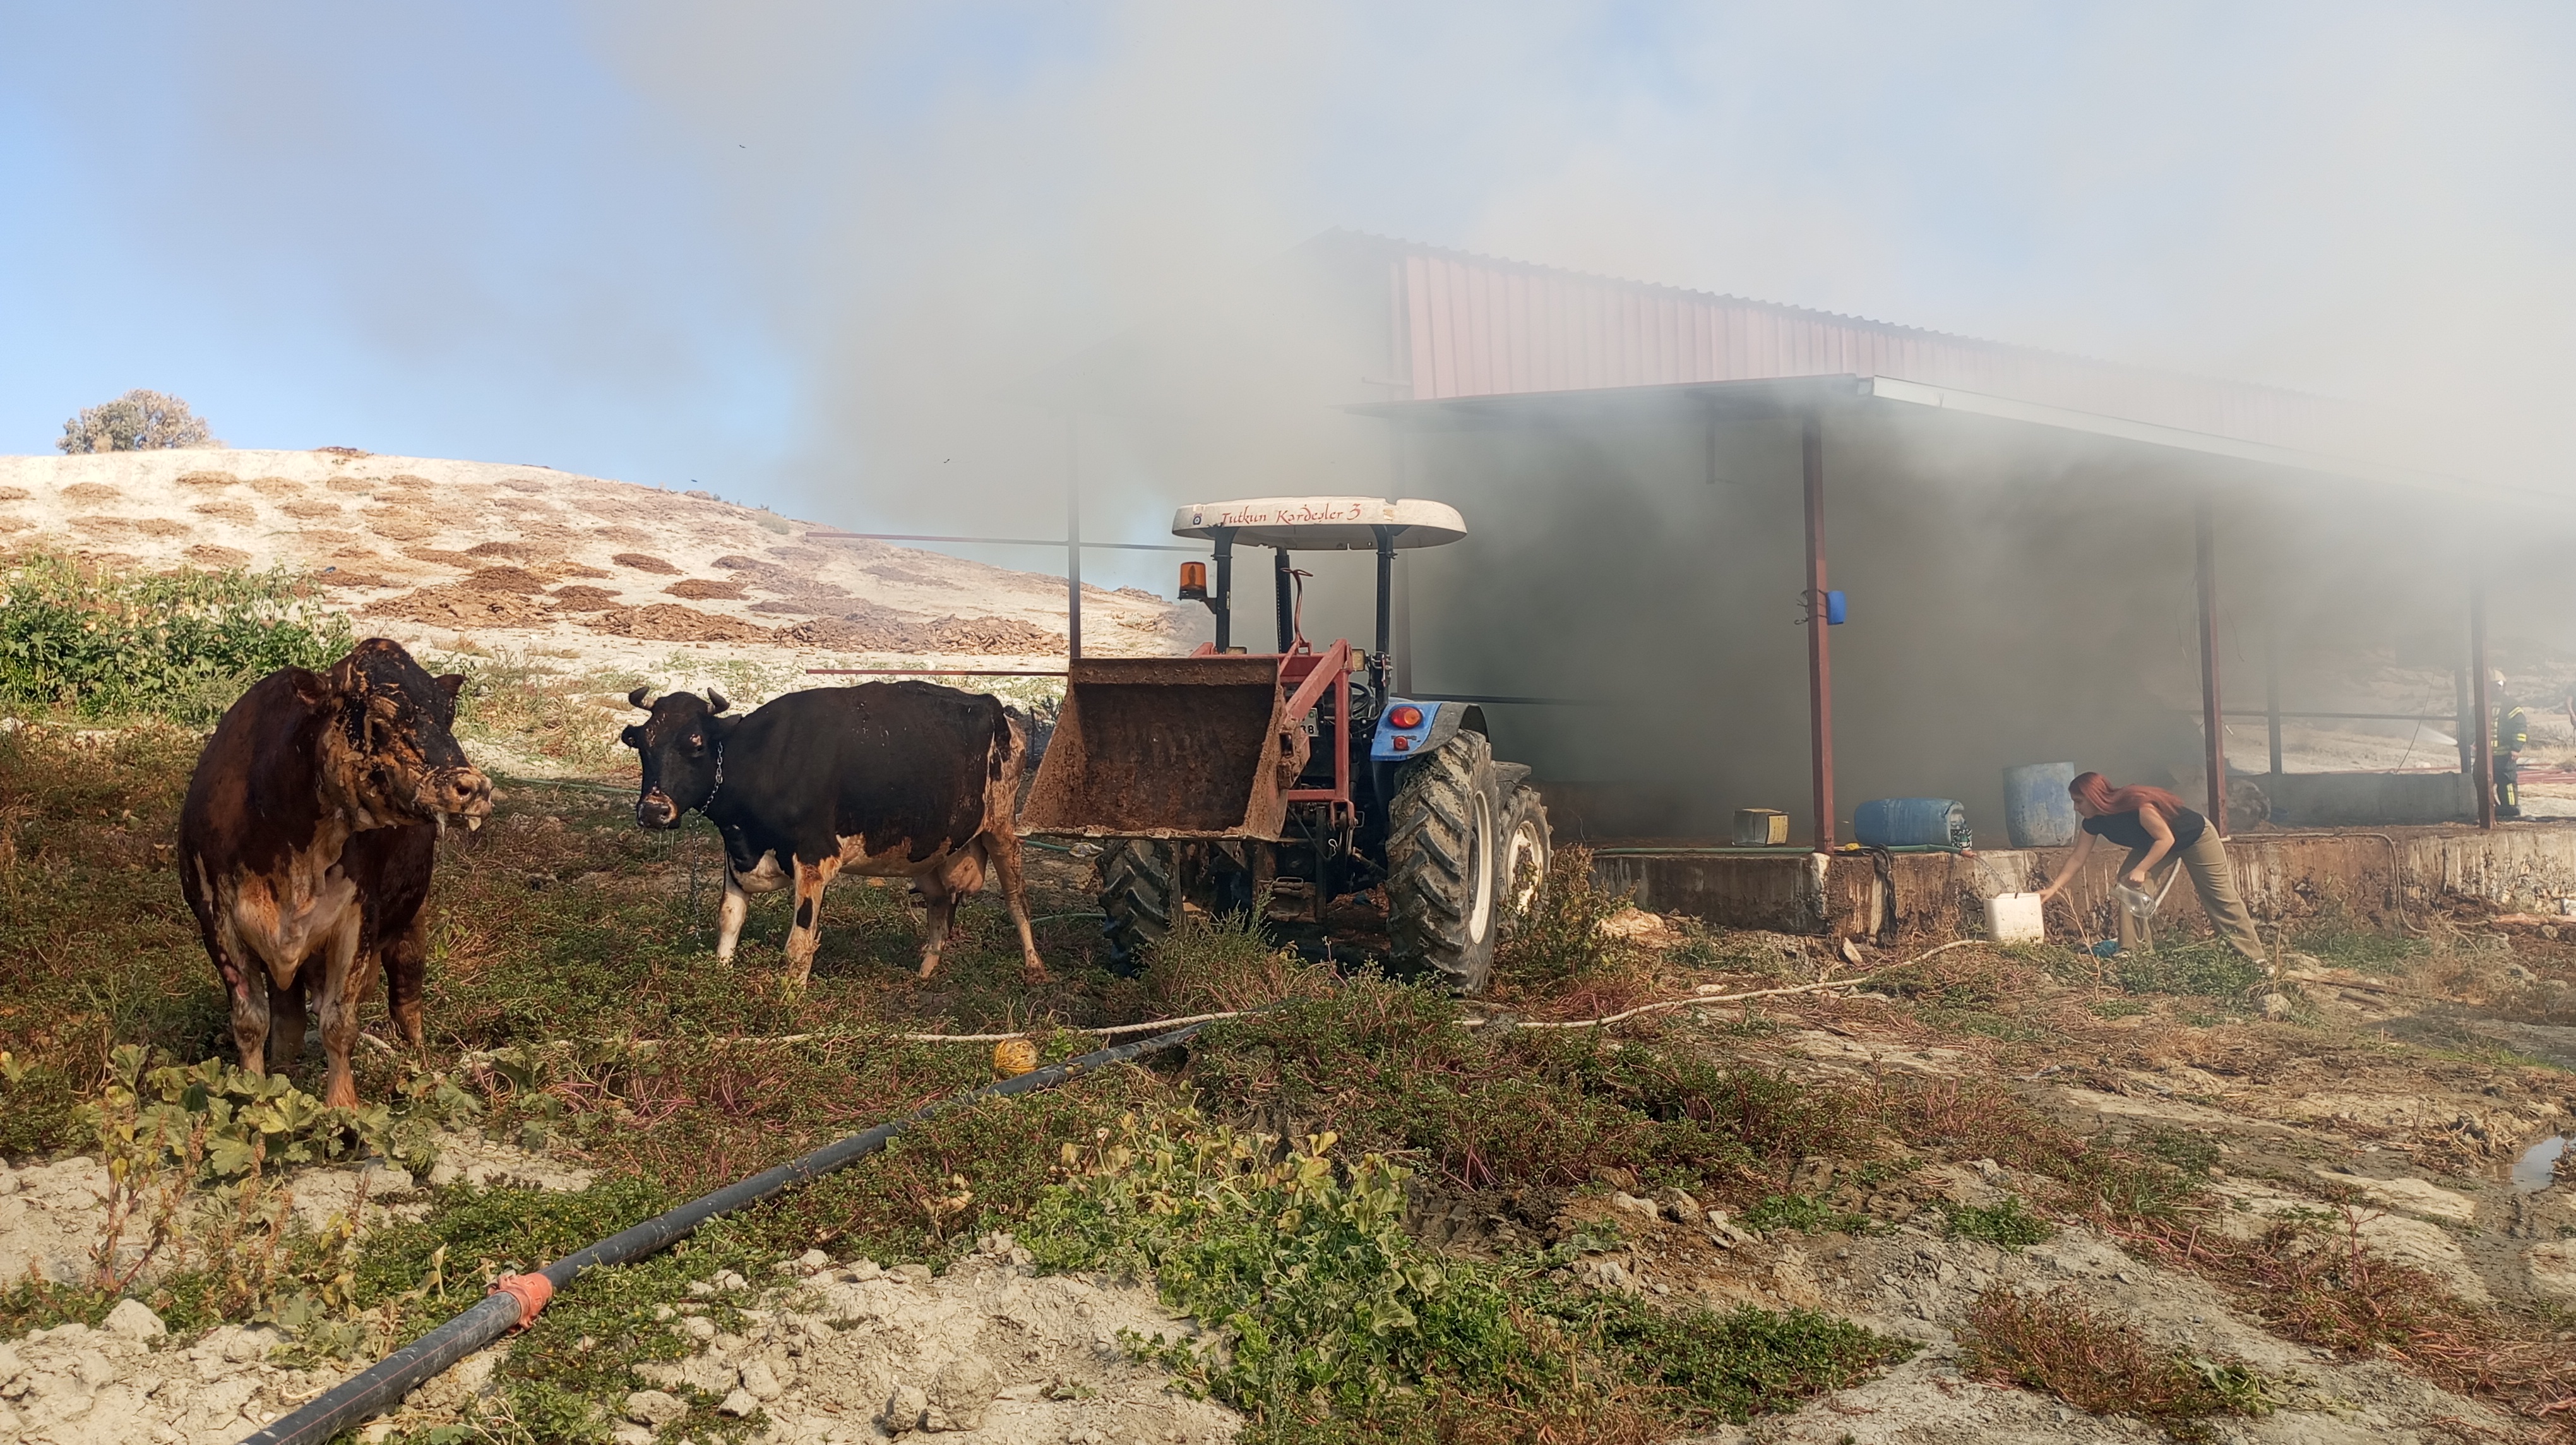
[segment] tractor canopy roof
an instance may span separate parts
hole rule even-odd
[[[1413,549],[1444,545],[1464,538],[1467,530],[1458,510],[1435,501],[1344,496],[1262,498],[1189,504],[1177,510],[1172,527],[1176,536],[1211,539],[1221,528],[1230,531],[1235,542],[1248,546],[1306,550],[1376,550],[1379,527],[1389,530],[1394,548]]]

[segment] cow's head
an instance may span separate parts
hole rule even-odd
[[[625,727],[621,739],[640,753],[641,789],[636,811],[639,825],[649,829],[673,829],[688,810],[702,809],[713,799],[722,778],[722,746],[739,719],[719,718],[731,705],[722,693],[711,687],[704,699],[687,692],[672,693],[648,702],[645,687],[629,693],[629,703],[651,714],[645,723]]]
[[[452,733],[456,701],[465,679],[459,674],[432,678],[401,645],[385,638],[366,639],[326,673],[299,672],[294,680],[298,695],[328,718],[321,735],[323,787],[364,826],[385,826],[459,817],[474,827],[493,810],[490,779],[470,764]]]

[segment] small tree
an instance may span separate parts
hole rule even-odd
[[[204,420],[194,415],[183,398],[138,388],[100,406],[85,408],[66,423],[57,449],[68,454],[171,448],[221,447]]]

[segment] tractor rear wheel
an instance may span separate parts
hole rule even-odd
[[[1497,877],[1503,830],[1490,744],[1483,735],[1461,731],[1435,750],[1405,764],[1389,807],[1386,892],[1389,930],[1396,965],[1403,970],[1433,969],[1461,993],[1481,992],[1490,978],[1502,909]]]
[[[1143,967],[1150,949],[1165,936],[1181,917],[1183,905],[1180,850],[1174,843],[1151,839],[1115,839],[1105,842],[1096,863],[1100,886],[1098,897],[1105,919],[1103,930],[1109,949],[1109,967],[1114,974],[1133,977]]]
[[[1506,924],[1525,918],[1545,882],[1552,860],[1552,834],[1540,792],[1524,783],[1514,787],[1504,809],[1500,829],[1502,844],[1497,856],[1498,876]]]

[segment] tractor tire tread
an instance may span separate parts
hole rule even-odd
[[[1480,943],[1465,936],[1481,880],[1472,873],[1492,861],[1478,858],[1474,836],[1475,794],[1490,771],[1490,744],[1480,734],[1461,732],[1435,751],[1414,759],[1402,772],[1391,804],[1386,883],[1390,939],[1399,965],[1434,969],[1460,991],[1473,992],[1483,987],[1491,967],[1492,939]]]

